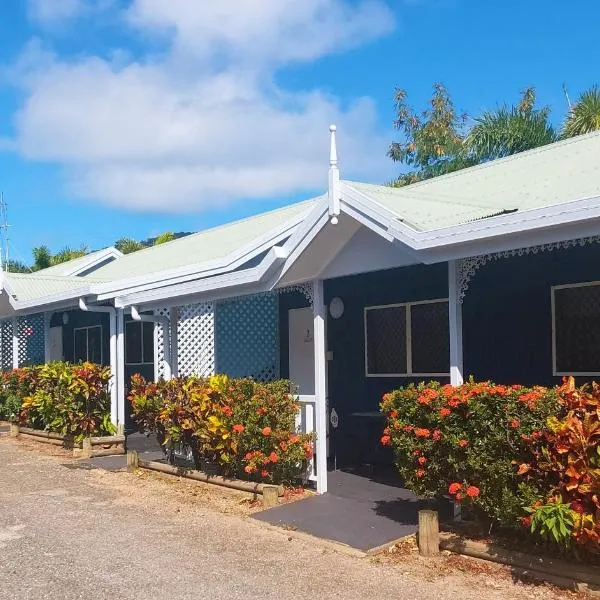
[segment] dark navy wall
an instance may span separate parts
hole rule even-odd
[[[551,286],[563,284],[600,280],[600,244],[588,245],[497,260],[481,267],[470,283],[463,305],[463,341],[465,374],[471,374],[477,379],[491,379],[501,383],[540,384],[549,385],[559,382],[560,378],[552,377],[552,337]]]
[[[76,310],[74,311],[66,311],[69,316],[67,325],[63,325],[62,316],[62,312],[55,313],[51,319],[50,326],[62,326],[63,342],[63,351],[64,361],[73,362],[74,344],[74,328],[102,325],[102,359],[104,365],[110,365],[110,348],[109,315],[104,313],[96,313]]]
[[[335,409],[339,417],[339,424],[336,430],[330,429],[330,454],[335,457],[339,465],[360,462],[392,462],[392,456],[379,443],[384,424],[382,419],[371,417],[355,417],[352,413],[378,411],[381,398],[383,394],[405,384],[422,379],[401,377],[383,378],[366,377],[365,364],[364,308],[368,306],[444,298],[448,297],[448,269],[446,263],[430,266],[421,265],[381,271],[329,280],[323,285],[327,307],[333,297],[339,296],[344,304],[344,315],[336,320],[328,316],[327,331],[329,351],[333,352],[333,359],[328,364],[328,379],[329,407]]]
[[[287,293],[279,294],[279,346],[280,358],[279,362],[280,368],[280,377],[284,379],[289,378],[289,316],[288,311],[293,309],[306,308],[310,306],[308,299],[302,294],[298,292],[291,292]]]

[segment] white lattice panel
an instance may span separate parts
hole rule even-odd
[[[0,322],[0,358],[2,370],[11,370],[13,366],[13,333],[12,322],[8,319]]]
[[[174,309],[178,311],[177,328],[177,373],[181,376],[186,376],[194,374],[202,376],[209,376],[213,374],[215,369],[214,335],[214,303],[200,303],[187,305]],[[157,364],[155,370],[157,378],[164,377],[164,339],[162,326],[155,326],[155,339]],[[156,309],[155,314],[170,316],[170,310],[166,309]]]
[[[178,372],[181,376],[196,374],[205,377],[214,374],[215,366],[215,355],[214,346],[215,342],[214,325],[214,303],[200,303],[179,307],[179,311],[177,336]]]

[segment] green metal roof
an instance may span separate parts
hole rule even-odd
[[[95,279],[102,279],[107,281],[145,275],[175,268],[217,260],[223,258],[289,221],[303,214],[307,214],[320,198],[314,198],[278,209],[209,229],[156,246],[144,249],[121,257],[95,270],[91,276]]]
[[[23,302],[74,290],[88,288],[90,283],[100,283],[95,279],[83,278],[75,276],[57,276],[39,275],[42,271],[30,274],[14,273],[4,273],[4,278],[12,289],[17,300]]]
[[[600,195],[600,131],[590,134],[573,138],[422,182],[399,188],[352,182],[344,182],[395,214],[399,220],[418,231],[428,231],[464,223],[516,210],[520,211],[557,205]]]

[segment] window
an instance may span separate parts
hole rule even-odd
[[[154,323],[150,322],[129,321],[125,323],[125,362],[130,365],[151,364],[154,362]]]
[[[74,329],[74,362],[89,362],[102,364],[102,326],[98,325],[89,327],[77,328]]]
[[[427,301],[365,308],[365,356],[366,374],[370,377],[399,376],[447,376],[449,372],[449,317],[447,300]]]
[[[553,342],[553,375],[600,375],[600,281],[591,283],[557,286],[552,288]]]

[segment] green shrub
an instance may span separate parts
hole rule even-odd
[[[289,482],[301,480],[305,474],[308,460],[312,457],[313,436],[295,432],[295,420],[300,408],[290,391],[290,383],[286,381],[261,383],[248,379],[230,379],[224,376],[215,376],[210,378],[184,377],[150,384],[138,375],[132,378],[130,396],[134,418],[142,431],[156,434],[160,443],[170,452],[175,444],[182,444],[191,450],[197,468],[204,469],[211,466],[226,475],[249,478],[262,481]]]
[[[406,486],[422,497],[449,495],[458,501],[470,501],[492,521],[504,525],[517,526],[526,506],[530,506],[544,494],[540,480],[533,478],[525,479],[519,473],[519,465],[529,462],[532,456],[528,441],[529,436],[539,436],[546,423],[547,418],[558,413],[559,403],[556,390],[539,387],[505,386],[470,381],[458,387],[436,383],[412,385],[384,395],[380,408],[387,418],[387,426],[381,442],[393,448],[397,465]]]
[[[7,417],[23,426],[50,431],[72,437],[77,441],[87,436],[112,434],[116,431],[110,420],[110,397],[108,389],[110,380],[110,368],[88,363],[74,365],[66,362],[56,362],[45,365],[17,369],[3,374],[1,398],[2,411]]]

